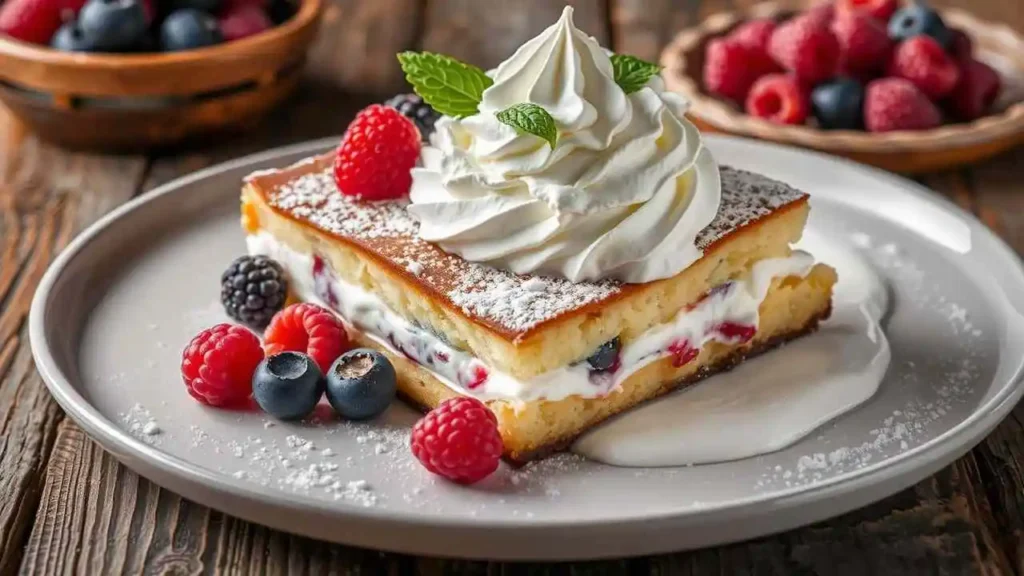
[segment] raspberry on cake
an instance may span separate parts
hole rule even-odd
[[[440,87],[418,85],[425,66],[445,70],[431,78],[459,76],[460,91],[429,103],[442,114],[415,170],[410,198],[371,202],[339,191],[330,153],[247,179],[241,196],[250,253],[270,256],[284,267],[295,297],[330,308],[342,318],[356,344],[378,350],[394,364],[399,394],[427,410],[453,398],[472,398],[473,411],[485,405],[496,426],[505,458],[521,463],[565,447],[579,434],[617,413],[698,380],[814,329],[830,313],[835,271],[790,246],[802,233],[809,209],[807,194],[763,176],[717,165],[702,144],[700,133],[684,118],[685,102],[663,90],[656,66],[619,54],[612,59],[591,37],[574,28],[569,7],[557,23],[526,44],[491,74],[445,57],[404,55],[403,68],[428,102]],[[467,483],[492,470],[490,452],[469,454],[441,465],[422,437],[420,458],[442,473],[468,467]],[[530,93],[552,98],[534,102],[528,118],[497,114],[523,104],[518,99]],[[539,78],[552,84],[530,91]]]

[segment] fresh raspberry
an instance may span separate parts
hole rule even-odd
[[[970,36],[960,29],[949,28],[949,36],[948,51],[957,61],[965,61],[972,58],[973,50],[973,42]]]
[[[218,18],[218,26],[225,41],[230,41],[254,35],[264,31],[272,27],[272,23],[262,8],[255,4],[236,4],[221,12]]]
[[[332,312],[315,304],[301,303],[289,306],[274,316],[264,334],[264,348],[268,357],[284,351],[293,351],[305,353],[316,361],[322,372],[326,374],[336,359],[352,347],[346,331],[340,320]]]
[[[864,125],[869,132],[885,132],[899,130],[921,130],[933,128],[941,124],[941,114],[934,104],[912,83],[902,78],[883,78],[872,82],[866,87],[864,107]]]
[[[460,484],[472,484],[488,476],[497,469],[503,449],[502,440],[498,430],[496,417],[480,400],[467,397],[458,397],[446,400],[415,424],[411,434],[411,451],[427,470]]]
[[[802,124],[807,118],[809,111],[809,97],[805,90],[793,76],[786,74],[773,74],[762,77],[754,84],[746,100],[745,107],[748,114],[780,124]]]
[[[768,19],[756,19],[745,22],[732,31],[728,37],[731,40],[762,51],[763,53],[767,54],[769,40],[776,26],[775,21]]]
[[[23,41],[40,44],[47,44],[62,24],[65,16],[73,18],[85,4],[85,0],[8,0],[0,6],[0,34],[5,34]]]
[[[252,389],[251,378],[264,356],[258,337],[245,328],[224,323],[199,332],[183,351],[181,369],[184,382],[190,395],[200,402],[212,406],[226,406],[240,403],[249,397]]]
[[[969,59],[961,63],[960,72],[960,79],[949,96],[946,106],[952,115],[961,120],[968,121],[981,117],[988,111],[1000,93],[1001,87],[1001,78],[995,70],[986,64],[976,60]]]
[[[846,74],[860,78],[869,76],[883,68],[888,61],[892,50],[892,43],[885,28],[869,16],[856,12],[841,13],[832,23],[831,28],[837,39],[840,47],[840,69]]]
[[[838,0],[836,10],[838,15],[858,13],[869,17],[880,23],[886,23],[899,7],[897,0]]]
[[[903,78],[911,82],[932,99],[938,99],[948,94],[956,85],[959,75],[959,70],[955,61],[949,56],[938,42],[931,37],[920,35],[904,41],[896,47],[889,64],[888,72],[889,76]]]
[[[737,102],[743,102],[750,88],[759,77],[777,70],[777,67],[766,54],[759,49],[728,39],[719,39],[711,40],[706,49],[703,76],[705,88],[709,92]]]
[[[421,143],[420,133],[413,122],[393,108],[375,104],[360,111],[348,128],[337,151],[334,166],[334,177],[339,189],[343,194],[367,200],[380,200],[401,198],[408,194],[411,184],[411,171],[419,155]]]
[[[828,27],[806,17],[789,20],[775,29],[769,44],[769,50],[772,57],[784,68],[792,72],[802,81],[811,85],[833,77],[838,69],[840,54],[839,42]]]
[[[797,18],[805,19],[815,23],[821,26],[829,26],[835,15],[835,5],[831,2],[825,2],[812,7],[802,14],[798,15]]]

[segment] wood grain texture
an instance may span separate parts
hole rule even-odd
[[[31,210],[0,208],[0,262],[17,261],[17,267],[0,266],[0,415],[5,416],[0,460],[0,573],[19,565],[18,549],[33,522],[20,568],[26,574],[524,574],[579,573],[583,574],[790,575],[1024,575],[1024,407],[1020,407],[977,449],[932,478],[872,506],[817,525],[750,542],[693,552],[617,561],[564,564],[509,564],[408,557],[318,542],[248,523],[184,500],[127,470],[92,442],[71,421],[62,421],[31,367],[20,322],[15,337],[8,336],[11,305],[37,259],[32,253],[49,237],[48,251],[66,240],[64,236],[129,197],[142,178],[146,189],[223,159],[289,142],[340,133],[354,109],[402,89],[403,81],[392,60],[396,51],[419,47],[449,53],[491,67],[558,16],[562,4],[540,0],[526,2],[467,0],[332,0],[297,97],[246,137],[215,142],[198,151],[169,151],[151,159],[148,166],[138,157],[112,159],[59,154],[10,131],[0,150],[4,199],[9,182],[16,182]],[[705,15],[753,0],[578,0],[576,24],[604,41],[610,38],[616,50],[652,58],[672,31]],[[928,177],[922,181],[967,209],[975,212],[1020,251],[1024,251],[1024,190],[1019,175],[1024,149],[978,167]],[[93,193],[68,195],[26,183],[57,180],[63,190],[89,188]],[[22,177],[24,154],[35,160],[29,178]],[[21,466],[21,475],[9,472],[11,462]]]
[[[16,568],[23,544],[34,517],[47,460],[61,414],[35,370],[28,341],[26,319],[35,288],[53,256],[83,227],[132,196],[141,178],[145,163],[142,157],[112,158],[68,153],[40,143],[15,124],[6,112],[0,110],[0,156],[3,160],[0,170],[0,349],[0,573],[7,573]]]
[[[424,18],[423,49],[447,54],[487,69],[495,66],[513,53],[520,45],[546,28],[558,19],[565,3],[575,7],[574,21],[577,27],[595,37],[604,45],[608,45],[611,36],[607,14],[608,6],[604,0],[571,0],[564,3],[545,0],[531,0],[525,1],[505,0],[486,2],[475,0],[427,0]]]

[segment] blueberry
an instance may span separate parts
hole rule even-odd
[[[95,50],[113,52],[129,50],[135,47],[145,36],[147,25],[145,11],[140,0],[88,0],[80,12],[78,23],[84,37],[95,46]]]
[[[355,349],[344,354],[335,361],[328,374],[326,392],[328,400],[334,409],[344,418],[356,420],[372,418],[384,412],[396,395],[396,374],[394,368],[388,359],[378,352],[370,349]]]
[[[291,0],[270,0],[268,11],[271,21],[276,24],[280,24],[291,18],[297,10],[297,6],[298,2]]]
[[[825,129],[843,129],[852,130],[862,128],[862,111],[864,96],[864,87],[857,81],[846,78],[840,78],[817,86],[812,92],[811,97],[813,112],[821,127]]]
[[[160,44],[163,51],[177,51],[193,49],[217,44],[223,41],[215,18],[207,13],[192,9],[182,9],[172,13],[163,21],[160,31]]]
[[[592,355],[587,358],[587,361],[592,368],[597,371],[603,371],[611,369],[618,363],[621,344],[619,337],[616,337],[611,340],[601,345]]]
[[[50,46],[58,50],[73,52],[90,52],[96,50],[96,45],[82,31],[77,22],[71,21],[61,26],[51,39]]]
[[[183,9],[188,9],[201,11],[210,14],[216,14],[222,4],[221,0],[174,0],[170,3],[172,11]]]
[[[888,34],[894,41],[899,42],[920,35],[926,35],[931,37],[944,47],[948,45],[951,35],[948,29],[937,12],[926,5],[916,3],[898,10],[890,19],[888,25]]]
[[[263,410],[274,417],[284,420],[300,419],[311,413],[323,395],[326,384],[322,373],[315,362],[310,357],[298,352],[287,351],[266,358],[259,365],[252,378],[253,395],[256,401]]]

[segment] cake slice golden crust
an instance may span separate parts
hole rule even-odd
[[[681,309],[724,281],[745,275],[754,261],[788,255],[791,243],[799,239],[808,213],[807,195],[757,174],[722,168],[722,205],[716,218],[697,238],[705,256],[675,277],[640,285],[627,285],[610,281],[577,283],[544,277],[542,291],[529,290],[526,283],[537,280],[465,261],[417,238],[418,224],[408,215],[403,202],[367,203],[355,201],[338,193],[330,174],[330,158],[324,155],[282,170],[257,174],[248,178],[243,193],[243,221],[250,234],[262,230],[299,253],[321,255],[341,279],[379,296],[393,311],[497,369],[523,379],[584,359],[603,343],[617,336],[626,344],[649,328],[669,321]]]

